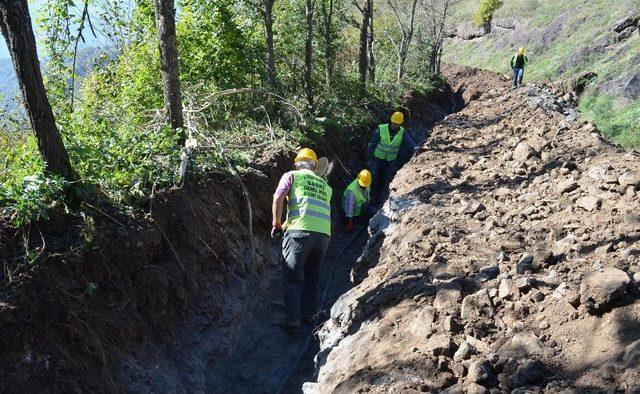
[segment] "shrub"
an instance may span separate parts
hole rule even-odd
[[[474,22],[478,27],[485,26],[490,23],[493,17],[493,13],[502,5],[502,0],[480,0],[479,6],[474,17]]]

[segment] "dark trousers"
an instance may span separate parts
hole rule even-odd
[[[514,68],[513,71],[513,86],[515,87],[519,87],[517,86],[522,85],[524,70],[523,68]]]
[[[386,187],[397,171],[396,160],[390,161],[373,158],[371,162],[370,169],[372,176],[372,180],[371,195],[374,201],[374,204],[379,205],[383,196]]]
[[[302,317],[313,317],[317,312],[318,296],[323,259],[329,244],[330,237],[320,233],[291,230],[285,233],[283,243],[284,271],[283,276],[286,323],[292,325],[300,324]]]

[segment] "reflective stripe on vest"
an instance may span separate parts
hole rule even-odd
[[[374,151],[374,156],[379,159],[383,160],[392,161],[396,159],[403,140],[404,129],[402,126],[391,141],[389,126],[388,124],[383,124],[379,126],[380,140]]]
[[[293,171],[294,181],[288,195],[288,208],[287,221],[285,226],[287,230],[298,230],[316,232],[331,235],[331,208],[330,204],[332,192],[331,188],[324,179],[318,176],[312,170],[299,170]]]
[[[355,217],[360,216],[363,204],[369,201],[369,192],[370,188],[366,188],[364,192],[362,190],[359,184],[357,178],[349,185],[343,194],[343,198],[342,202],[345,213],[347,212],[346,202],[347,198],[347,193],[353,193],[355,197],[355,203],[353,209],[353,216]]]

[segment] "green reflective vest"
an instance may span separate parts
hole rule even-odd
[[[344,212],[347,213],[347,194],[352,193],[355,197],[353,211],[353,217],[360,216],[363,204],[369,202],[370,188],[366,188],[363,193],[363,191],[359,184],[356,178],[346,189],[343,195],[342,203]]]
[[[317,232],[331,236],[331,208],[330,204],[332,193],[332,189],[323,178],[319,177],[312,170],[298,170],[293,172],[294,180],[288,195],[288,207],[287,220],[285,224],[286,230],[299,230]]]
[[[374,151],[374,156],[377,158],[382,160],[393,161],[397,158],[398,153],[403,141],[404,129],[402,126],[391,141],[389,129],[389,124],[383,124],[379,126],[380,140]]]

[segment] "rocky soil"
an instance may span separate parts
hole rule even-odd
[[[320,351],[316,357],[317,381],[304,384],[305,393],[348,392],[436,392],[463,393],[514,392],[518,393],[604,391],[638,392],[640,388],[640,309],[638,282],[640,278],[640,216],[640,165],[637,155],[608,144],[593,125],[578,122],[572,106],[573,96],[549,87],[531,85],[510,91],[507,81],[484,71],[453,70],[449,76],[469,104],[464,110],[447,117],[434,128],[421,154],[413,157],[392,182],[390,199],[370,223],[370,239],[351,275],[356,286],[341,297],[331,309],[331,316],[320,331]]]

